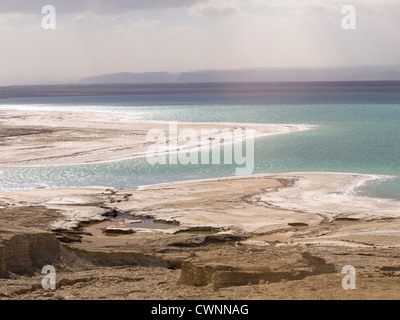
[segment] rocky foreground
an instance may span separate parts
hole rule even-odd
[[[327,210],[329,197],[306,191],[319,181],[319,174],[289,175],[259,176],[173,184],[143,188],[137,191],[90,189],[36,190],[0,194],[0,299],[7,299],[398,299],[400,290],[400,231],[398,203],[374,199],[358,199],[347,196],[340,197],[338,186],[343,186],[343,179],[362,179],[358,176],[331,175],[324,178],[337,193],[327,188],[326,193],[339,200]],[[56,290],[43,290],[41,269],[46,265],[53,265],[56,271]],[[356,271],[356,290],[342,288],[342,267],[352,265]],[[306,207],[310,200],[315,205]]]

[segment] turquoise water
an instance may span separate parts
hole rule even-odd
[[[200,94],[87,97],[11,99],[0,101],[0,108],[7,108],[55,110],[81,110],[99,112],[122,112],[126,114],[127,119],[140,120],[203,122],[286,123],[318,125],[315,129],[291,134],[260,138],[255,141],[255,166],[254,173],[317,171],[363,173],[400,176],[400,93],[348,93],[310,94],[300,93],[298,94]],[[0,168],[0,189],[4,190],[55,187],[79,187],[96,186],[131,189],[143,185],[176,181],[221,177],[234,175],[236,166],[232,165],[149,165],[145,159],[134,159],[100,164],[39,168]],[[374,182],[360,189],[361,194],[390,198],[400,199],[400,178],[381,182]]]

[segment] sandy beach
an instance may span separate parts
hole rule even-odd
[[[400,288],[398,259],[400,238],[400,202],[355,196],[352,192],[355,187],[379,176],[358,174],[297,172],[299,173],[266,174],[154,185],[132,190],[96,188],[44,189],[0,192],[0,299],[243,299],[396,299]],[[146,132],[155,126],[163,128],[164,123],[136,123],[125,121],[122,114],[93,114],[82,112],[63,112],[0,110],[1,153],[0,167],[60,165],[112,161],[144,155],[147,149]],[[256,129],[258,135],[282,134],[304,130],[304,126],[289,125],[209,124],[180,124],[184,128],[216,128],[220,130],[242,127]],[[41,267],[47,264],[55,265],[57,272],[57,290],[49,292],[41,288]],[[357,269],[357,290],[344,290],[341,284],[342,278],[341,269],[348,264]]]

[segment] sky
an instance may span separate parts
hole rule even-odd
[[[0,0],[0,85],[59,83],[73,83],[84,77],[121,72],[179,72],[203,70],[219,70],[253,68],[299,68],[400,65],[400,0],[174,0]],[[356,10],[356,30],[345,30],[342,26],[342,19],[346,16],[342,12],[343,5],[352,5]],[[46,5],[52,5],[56,11],[56,29],[45,30],[42,25],[43,14],[42,7]]]

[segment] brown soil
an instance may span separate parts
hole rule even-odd
[[[42,207],[1,208],[0,215],[10,221],[1,225],[1,248],[13,252],[12,263],[8,262],[5,273],[0,281],[0,298],[6,299],[211,299],[363,299],[398,299],[400,287],[399,249],[372,243],[362,246],[334,246],[302,245],[296,240],[336,233],[350,226],[334,222],[308,228],[294,229],[291,236],[286,232],[263,236],[255,236],[243,241],[222,240],[216,243],[208,243],[203,240],[211,234],[192,233],[171,234],[153,233],[139,233],[109,237],[101,233],[89,236],[92,225],[77,230],[81,238],[79,242],[62,243],[56,240],[56,234],[45,230],[46,224],[58,216],[56,212]],[[40,284],[44,276],[40,272],[43,263],[55,265],[56,270],[57,290],[44,290]],[[343,290],[341,283],[344,276],[341,272],[344,265],[352,265],[357,269],[356,290]],[[351,223],[351,227],[367,230],[399,226],[398,220]],[[27,238],[27,251],[18,252],[22,246],[13,239],[18,235]],[[264,246],[248,244],[255,240],[264,242]],[[29,260],[20,255],[30,256]]]

